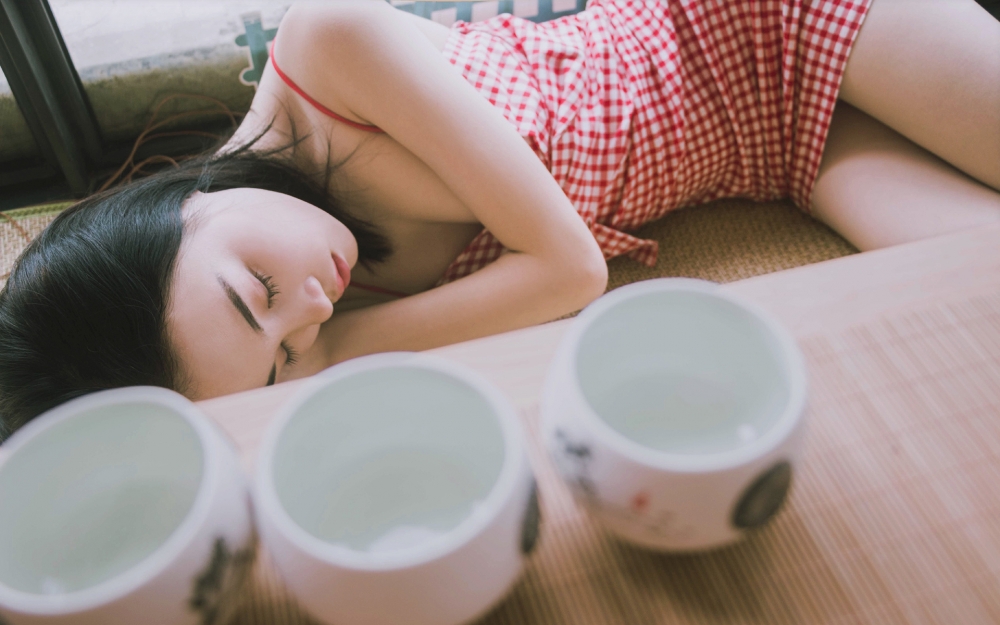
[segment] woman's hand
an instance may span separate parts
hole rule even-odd
[[[398,349],[423,349],[542,322],[579,309],[604,292],[607,276],[606,262],[594,238],[555,180],[502,114],[480,95],[403,14],[385,3],[361,1],[294,5],[285,16],[275,46],[287,72],[310,94],[334,110],[342,110],[379,127],[431,168],[478,220],[511,251],[491,265],[463,279],[408,298],[359,310],[335,313],[322,332],[334,361],[366,353]]]

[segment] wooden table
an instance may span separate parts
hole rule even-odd
[[[722,289],[758,303],[785,324],[802,346],[811,380],[806,444],[787,505],[769,525],[732,546],[700,554],[656,554],[610,540],[572,499],[538,441],[538,395],[551,357],[571,319],[432,350],[477,370],[509,396],[527,428],[530,458],[538,481],[543,517],[542,536],[519,584],[482,622],[491,625],[517,625],[765,623],[771,625],[858,623],[1000,623],[1000,224],[726,284]],[[249,470],[264,429],[280,404],[302,383],[293,382],[199,403],[235,441]],[[301,625],[312,622],[294,605],[265,555],[256,574],[257,584],[238,625]]]
[[[721,288],[758,303],[784,323],[796,338],[831,332],[875,318],[890,311],[918,306],[927,302],[1000,287],[1000,224],[993,226],[840,258],[726,284]],[[470,366],[500,387],[519,409],[536,403],[544,376],[557,344],[572,320],[568,319],[439,348],[429,351]],[[296,390],[301,380],[200,402],[200,407],[234,439],[248,468],[252,466],[254,455],[266,426],[279,405]]]

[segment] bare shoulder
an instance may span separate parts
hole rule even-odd
[[[331,2],[298,2],[292,5],[282,20],[274,46],[274,56],[279,58],[282,71],[303,90],[319,100],[328,108],[341,115],[359,123],[370,124],[370,120],[350,109],[342,95],[344,89],[358,90],[359,85],[345,85],[338,77],[338,71],[343,65],[353,63],[373,50],[387,49],[394,26],[400,25],[422,33],[440,52],[444,47],[451,29],[431,21],[394,8],[382,0],[339,0]],[[377,76],[370,76],[371,81],[379,80]]]
[[[298,2],[292,5],[282,19],[272,50],[272,62],[279,62],[283,73],[302,90],[317,99],[327,108],[353,121],[365,124],[370,122],[349,111],[338,95],[339,85],[334,84],[335,68],[332,63],[349,62],[350,57],[357,53],[357,33],[364,29],[364,24],[395,18],[392,7],[379,0],[338,0],[333,2]],[[287,90],[276,81],[275,93],[287,95]]]
[[[357,28],[360,23],[397,18],[396,13],[415,20],[414,25],[426,30],[429,37],[441,39],[442,48],[449,29],[430,21],[395,9],[387,13],[383,9],[392,7],[380,0],[338,0],[333,2],[296,2],[289,8],[281,22],[278,34],[270,51],[273,58],[264,71],[247,115],[222,151],[242,146],[253,140],[256,149],[270,149],[285,145],[315,130],[314,126],[324,124],[322,117],[303,103],[300,97],[277,75],[273,65],[279,61],[283,73],[302,91],[319,99],[324,107],[347,119],[363,124],[371,123],[351,111],[338,96],[337,85],[330,84],[334,79],[328,59],[331,55],[329,49],[339,42],[339,49],[334,54],[343,58],[346,33]],[[349,131],[343,133],[342,125],[335,124],[321,135],[339,134],[336,143],[346,154],[358,143]]]
[[[378,31],[378,24],[398,18],[398,11],[382,0],[336,0],[327,2],[297,2],[291,5],[281,22],[275,43],[282,51],[282,58],[289,58],[283,65],[294,66],[297,60],[303,60],[316,53],[318,49],[324,50],[335,49],[356,43],[359,35]]]
[[[410,23],[427,36],[438,47],[442,49],[450,29],[440,24],[404,11],[395,10],[387,3],[382,0],[337,0],[333,2],[300,1],[291,6],[282,23],[282,28],[288,23],[287,30],[296,30],[296,34],[306,35],[318,28],[324,31],[331,26],[338,28],[352,28],[352,20],[361,20],[367,23],[372,19],[378,20],[390,17]],[[337,24],[331,24],[329,20],[336,20]]]

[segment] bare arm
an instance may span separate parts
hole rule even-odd
[[[344,2],[295,5],[286,16],[276,45],[288,65],[323,67],[324,77],[308,86],[318,100],[332,103],[377,126],[428,165],[487,229],[511,251],[488,267],[458,281],[397,301],[335,315],[324,327],[320,340],[326,341],[330,363],[375,351],[423,349],[543,322],[580,308],[602,293],[607,281],[607,266],[594,238],[554,179],[505,118],[474,90],[410,21],[384,2]]]

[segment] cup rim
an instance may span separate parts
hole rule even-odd
[[[505,504],[517,489],[520,472],[527,461],[521,435],[521,427],[513,405],[495,386],[476,373],[442,357],[416,352],[390,352],[364,356],[337,364],[319,373],[282,405],[264,435],[258,455],[254,488],[259,513],[268,515],[280,534],[297,549],[330,565],[357,571],[378,572],[418,566],[438,559],[459,549],[478,535],[502,513]],[[487,495],[477,507],[478,512],[468,515],[457,525],[442,535],[415,546],[385,552],[369,553],[330,543],[311,534],[291,518],[278,497],[273,477],[273,461],[276,448],[285,427],[304,404],[330,384],[364,372],[393,368],[412,368],[438,372],[457,380],[471,388],[486,400],[500,426],[504,444],[503,462],[498,476]]]
[[[0,448],[0,472],[9,459],[38,435],[95,408],[130,403],[145,403],[168,408],[190,425],[197,435],[202,459],[201,479],[192,504],[182,520],[159,546],[132,567],[93,586],[58,595],[43,595],[13,589],[0,581],[0,604],[18,612],[43,616],[56,616],[93,609],[117,601],[152,581],[167,569],[200,531],[211,508],[216,483],[222,470],[219,454],[211,452],[212,425],[191,401],[173,390],[152,386],[132,386],[94,392],[61,404],[40,415],[17,430]]]
[[[577,317],[564,336],[552,365],[552,372],[556,374],[561,370],[574,395],[584,421],[614,450],[626,457],[653,468],[681,473],[722,471],[741,466],[769,454],[782,444],[802,420],[805,409],[808,385],[804,358],[798,345],[788,331],[769,313],[752,302],[722,291],[719,283],[694,278],[658,278],[631,284],[615,289],[587,306]],[[733,304],[761,322],[779,347],[781,361],[789,386],[789,397],[780,416],[764,434],[751,442],[731,450],[717,452],[684,454],[654,449],[640,444],[614,429],[600,417],[586,399],[581,386],[576,362],[583,334],[606,312],[623,302],[650,294],[677,291],[701,293]]]

